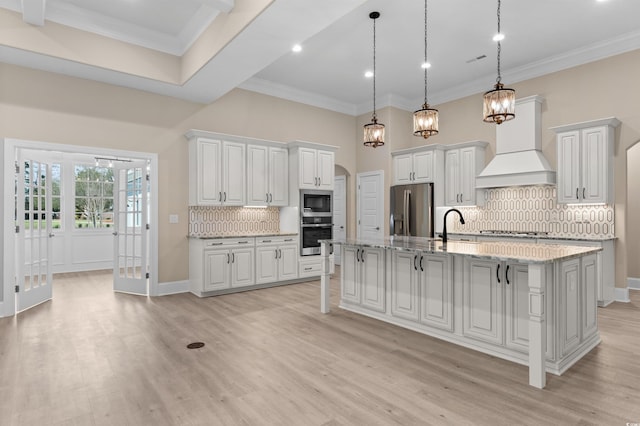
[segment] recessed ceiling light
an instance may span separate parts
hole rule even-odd
[[[301,52],[302,50],[302,46],[300,44],[296,44],[292,47],[292,51],[296,53]]]
[[[505,38],[504,34],[500,33],[499,33],[495,35],[494,34],[493,41],[498,42],[496,41],[501,41]]]
[[[374,74],[373,73],[372,71],[366,71],[364,75],[367,78],[372,78]]]
[[[426,69],[427,69],[431,68],[431,64],[428,62],[426,62],[421,64],[421,68]]]

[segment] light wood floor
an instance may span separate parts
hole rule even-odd
[[[603,343],[561,377],[549,375],[545,391],[528,386],[527,368],[338,309],[338,282],[332,282],[332,313],[326,316],[319,313],[319,281],[204,299],[188,294],[151,298],[112,293],[109,273],[93,274],[66,274],[54,280],[54,299],[13,318],[0,319],[0,425],[412,425],[416,424],[541,425],[621,425],[640,420],[640,292],[633,292],[631,304],[616,303],[598,312]],[[198,340],[207,344],[203,349],[188,350],[185,345]]]

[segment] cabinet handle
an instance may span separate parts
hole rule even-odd
[[[227,199],[226,192],[227,191],[223,192],[224,197],[223,202],[226,202],[226,197]]]
[[[579,188],[576,188],[576,199],[579,199]]]
[[[365,260],[365,251],[363,248],[361,251],[361,262],[363,262],[364,264]]]
[[[505,276],[507,285],[511,284],[510,283],[509,278],[509,274],[508,276],[510,265],[507,265],[506,267]]]
[[[418,271],[417,270],[417,257],[419,256],[415,255],[414,256],[414,270]]]
[[[230,257],[229,253],[225,254],[227,255],[227,262],[229,265],[230,261]]]
[[[235,255],[233,252],[231,255],[231,263],[235,263]]]
[[[360,249],[357,249],[356,259],[358,263],[359,261],[360,263]]]
[[[305,271],[309,271],[313,269],[312,267],[305,267],[304,269]]]
[[[273,199],[272,194],[269,194],[269,202],[272,202]]]
[[[500,263],[499,265],[498,263],[496,272],[497,282],[500,283],[501,283],[499,272],[500,270]]]
[[[274,249],[275,259],[278,259],[278,253],[277,248],[275,251]]]
[[[219,201],[222,202],[222,192],[219,192]]]
[[[238,244],[247,244],[250,242],[248,241],[239,241]]]
[[[266,195],[265,202],[268,202],[269,200],[269,194],[267,193]]]
[[[263,243],[269,243],[273,240],[262,240]]]
[[[583,187],[583,191],[582,198],[584,199],[586,198],[585,195],[586,188]]]
[[[321,177],[318,177],[318,186],[321,186]]]
[[[419,264],[420,266],[420,270],[423,272],[424,271],[423,266],[423,257],[421,254],[420,258],[420,262]]]
[[[293,239],[286,239],[283,241],[288,242],[293,241]]]

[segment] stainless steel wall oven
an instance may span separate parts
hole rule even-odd
[[[332,208],[332,191],[305,190],[301,190],[300,195],[300,219],[300,248],[302,256],[313,255],[320,255],[320,245],[319,240],[328,239],[332,239],[332,229],[333,225]]]

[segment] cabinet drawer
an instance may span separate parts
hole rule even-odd
[[[204,249],[211,249],[223,247],[228,248],[235,246],[239,247],[248,246],[255,246],[255,239],[252,237],[248,238],[223,238],[217,239],[205,240],[204,245]]]
[[[307,261],[301,262],[299,264],[299,277],[304,277],[317,276],[321,275],[322,269],[322,264],[320,258],[316,261],[311,262]]]
[[[293,244],[297,244],[297,236],[293,235],[294,236],[272,236],[256,237],[256,246],[272,245]]]

